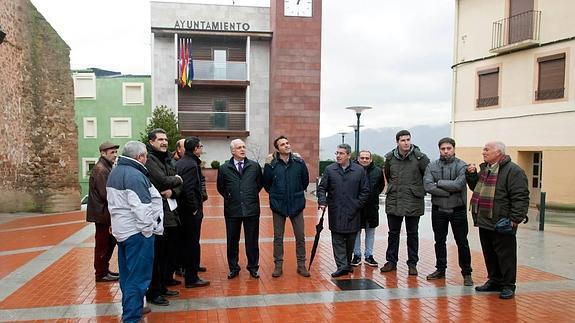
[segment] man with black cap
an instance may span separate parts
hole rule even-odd
[[[110,230],[111,222],[108,207],[106,185],[109,174],[117,157],[117,153],[119,146],[108,141],[106,141],[99,146],[100,158],[91,171],[89,179],[89,187],[86,220],[95,223],[95,239],[94,260],[95,278],[96,282],[104,282],[117,281],[120,274],[109,271],[109,263],[116,245],[116,240]]]
[[[180,216],[184,233],[184,244],[182,248],[186,254],[184,257],[184,268],[185,288],[201,287],[209,285],[209,281],[201,279],[198,275],[200,264],[200,237],[201,225],[203,217],[203,206],[202,185],[203,177],[201,171],[201,161],[199,157],[202,153],[203,146],[198,137],[190,137],[184,143],[185,151],[184,155],[176,164],[176,172],[183,178],[183,187],[182,192],[178,199],[179,211]]]

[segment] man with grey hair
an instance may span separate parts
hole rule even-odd
[[[529,205],[529,195],[528,182],[525,172],[516,164],[512,162],[510,156],[505,154],[505,144],[496,141],[485,144],[482,155],[485,162],[479,165],[479,173],[475,164],[468,165],[466,172],[466,181],[473,194],[470,203],[470,207],[475,227],[479,227],[479,234],[483,253],[488,275],[488,280],[484,285],[474,288],[479,292],[487,292],[498,291],[500,299],[510,299],[514,297],[515,291],[517,264],[517,250],[516,233],[519,223],[527,220],[527,213]]]
[[[246,158],[246,144],[240,139],[231,140],[230,147],[232,156],[230,160],[222,164],[218,170],[217,183],[217,190],[224,199],[224,211],[227,241],[227,258],[229,269],[228,279],[234,279],[240,273],[239,258],[239,242],[242,224],[244,229],[245,247],[248,261],[247,268],[252,278],[259,278],[259,249],[258,245],[259,233],[259,220],[260,212],[259,193],[263,186],[263,177],[260,165],[256,162]]]
[[[148,171],[145,166],[147,159],[147,150],[145,144],[137,141],[129,141],[125,146],[116,166],[110,173],[107,183],[107,193],[108,207],[111,217],[111,223],[112,233],[118,242],[118,262],[121,279],[120,286],[122,293],[122,321],[127,322],[138,322],[142,319],[143,299],[151,281],[154,252],[154,234],[163,234],[163,211],[162,198],[160,194],[147,177]]]
[[[337,270],[331,274],[332,278],[339,277],[353,272],[351,265],[351,259],[357,233],[361,228],[361,210],[369,198],[370,192],[369,182],[364,169],[358,164],[350,162],[351,154],[351,147],[347,144],[339,144],[336,151],[336,163],[328,165],[325,169],[320,183],[317,189],[317,193],[319,208],[323,210],[328,207],[329,228],[331,232],[333,252]]]

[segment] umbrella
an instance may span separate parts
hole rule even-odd
[[[316,233],[314,241],[311,252],[309,265],[308,270],[310,270],[311,266],[312,263],[316,254],[317,249],[321,232],[323,229],[324,213],[325,215],[326,208],[324,208],[320,218],[318,224],[316,224]]]

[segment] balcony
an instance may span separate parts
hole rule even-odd
[[[193,60],[194,68],[194,81],[247,81],[247,66],[246,62],[234,62],[230,61],[222,62],[218,62],[203,60]]]
[[[178,116],[179,126],[182,135],[189,136],[208,136],[217,137],[226,136],[224,137],[237,136],[244,137],[249,135],[249,131],[246,130],[246,112],[204,112],[180,111]]]
[[[530,10],[510,17],[499,20],[493,23],[492,28],[492,43],[490,52],[495,53],[502,53],[533,46],[539,44],[541,11]]]

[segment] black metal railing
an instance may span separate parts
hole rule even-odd
[[[565,88],[557,88],[555,89],[547,89],[535,91],[535,96],[536,100],[544,100],[555,99],[559,99],[564,97],[564,92]]]
[[[485,107],[498,105],[498,96],[494,96],[496,97],[490,97],[478,98],[477,101],[477,107]]]
[[[541,12],[539,11],[531,10],[510,17],[499,20],[493,23],[492,28],[492,44],[491,49],[493,50],[512,44],[527,40],[539,40]]]

